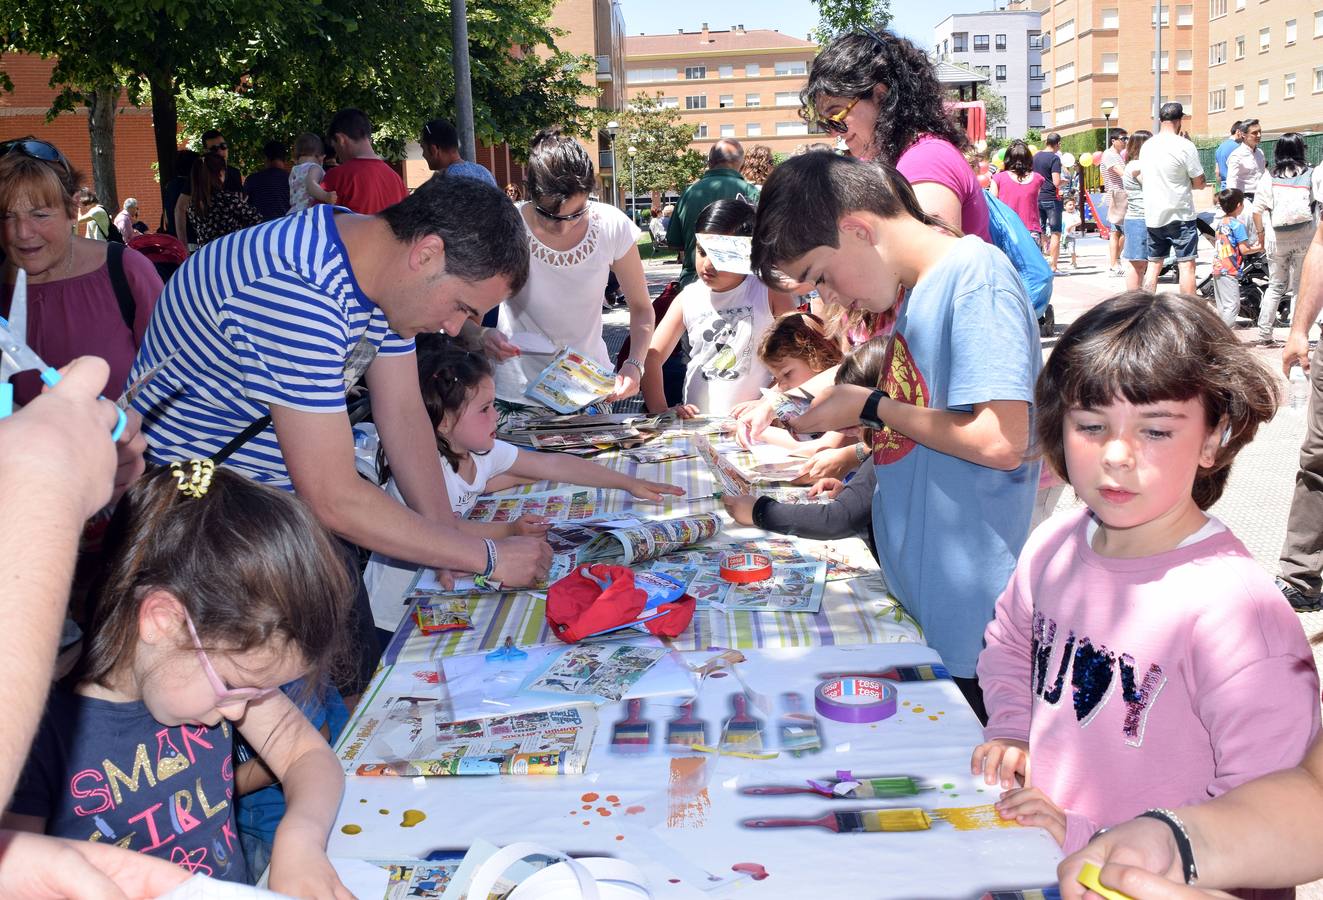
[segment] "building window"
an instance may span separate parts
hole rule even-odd
[[[753,137],[761,136],[762,132],[760,123],[748,123],[746,126],[746,136]]]
[[[745,107],[760,107],[760,95],[756,93],[749,93],[745,95]]]
[[[973,66],[974,70],[986,78],[991,76],[991,67],[984,65]]]
[[[720,127],[720,137],[735,137],[735,128],[734,124],[722,124]]]
[[[1284,75],[1283,96],[1284,99],[1294,99],[1296,92],[1296,73],[1288,73]]]
[[[1323,92],[1323,66],[1314,68],[1313,73],[1313,92],[1316,93]]]
[[[1033,50],[1042,50],[1042,38],[1041,33],[1034,32],[1028,35],[1028,49]]]
[[[1031,80],[1043,80],[1044,77],[1041,65],[1035,64],[1030,66],[1029,71],[1029,76]]]
[[[952,37],[953,45],[953,52],[958,53],[968,52],[968,33],[961,33],[953,33]]]
[[[1263,104],[1268,103],[1270,99],[1269,79],[1261,79],[1258,83],[1258,103]]]
[[[1226,40],[1210,45],[1209,50],[1209,67],[1225,64],[1226,62],[1227,44]]]
[[[627,82],[645,82],[678,80],[678,71],[675,67],[665,68],[633,69],[627,71]]]
[[[1101,72],[1104,74],[1117,74],[1119,71],[1119,54],[1115,53],[1103,53],[1100,60],[1101,64]]]
[[[800,100],[798,92],[793,91],[775,92],[775,105],[779,107],[796,107],[800,105]]]
[[[723,65],[719,67],[719,78],[730,78],[734,77],[733,72],[733,66],[729,65]]]
[[[1323,10],[1314,12],[1314,37],[1318,37],[1323,36]]]
[[[1057,26],[1054,31],[1054,42],[1058,45],[1073,38],[1075,33],[1074,20],[1070,19]]]
[[[733,95],[719,95],[719,108],[733,108],[735,104]]]
[[[1167,71],[1169,64],[1169,51],[1162,50],[1160,60],[1160,67],[1162,71]],[[1156,67],[1159,63],[1156,52],[1150,50],[1150,72],[1156,71]]]
[[[1194,25],[1193,5],[1178,5],[1176,8],[1176,23],[1177,27],[1190,27]]]
[[[806,61],[801,60],[796,61],[776,62],[774,66],[774,71],[777,76],[799,75],[805,75],[807,71]]]
[[[1226,16],[1228,12],[1228,5],[1227,0],[1210,0],[1210,9],[1209,13],[1210,19]]]
[[[790,122],[780,122],[776,123],[775,130],[776,135],[780,136],[789,135],[804,135],[808,134],[808,128],[806,123],[802,121],[794,121]]]
[[[1170,22],[1170,6],[1161,6],[1161,24],[1164,28],[1169,26]],[[1157,23],[1157,13],[1150,9],[1150,24],[1152,28]]]
[[[758,77],[760,74],[760,64],[746,64],[745,69],[745,73],[746,77]]]
[[[1066,106],[1060,107],[1056,109],[1053,119],[1053,127],[1059,127],[1073,123],[1075,120],[1075,108],[1073,104]]]
[[[976,34],[973,40],[974,52],[984,52],[988,51],[990,46],[989,35],[985,34],[980,35]]]
[[[1007,34],[995,34],[995,49],[1001,51],[1007,50]]]
[[[705,123],[699,123],[695,128],[695,138],[699,139],[708,138],[708,125]]]
[[[1007,65],[997,65],[995,68],[995,77],[997,81],[1007,81]]]
[[[1264,27],[1259,30],[1259,53],[1267,52],[1270,46],[1270,27]]]
[[[1285,21],[1285,44],[1290,45],[1295,43],[1297,39],[1297,20],[1292,19]]]
[[[1235,38],[1235,59],[1242,60],[1245,58],[1246,44],[1245,36],[1241,35]]]
[[[1233,107],[1238,109],[1243,108],[1245,100],[1245,91],[1243,83],[1233,87]]]
[[[1209,91],[1209,113],[1215,113],[1224,111],[1226,107],[1226,89],[1219,89],[1214,91]]]
[[[1034,111],[1042,111],[1041,95],[1029,95],[1029,110]]]
[[[1054,83],[1057,87],[1068,83],[1074,80],[1075,76],[1075,68],[1074,63],[1068,63],[1055,69]]]
[[[676,97],[661,96],[657,98],[659,107],[666,109],[678,109],[679,105],[679,98]]]
[[[685,97],[685,106],[686,110],[703,109],[707,108],[707,95],[690,95]]]
[[[1119,27],[1119,8],[1105,8],[1101,10],[1101,23],[1100,27],[1106,29],[1115,29]]]
[[[1176,52],[1176,70],[1179,72],[1189,72],[1193,70],[1192,59],[1192,50],[1186,49],[1178,49]]]
[[[706,66],[690,66],[685,68],[685,79],[702,79],[706,78]]]
[[[995,138],[1004,139],[1007,137],[1007,127],[1003,125],[1000,125],[995,127]]]

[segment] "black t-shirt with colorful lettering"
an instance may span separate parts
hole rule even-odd
[[[12,813],[45,818],[47,834],[78,840],[97,840],[156,856],[193,872],[228,881],[246,882],[247,869],[236,832],[233,793],[233,729],[227,720],[216,727],[196,726],[165,727],[155,720],[142,702],[121,703],[89,698],[59,688],[53,692],[10,807]]]

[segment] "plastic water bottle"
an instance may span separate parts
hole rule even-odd
[[[1297,365],[1291,368],[1288,381],[1289,381],[1290,405],[1293,410],[1302,410],[1307,407],[1310,384],[1308,377],[1302,368]]]

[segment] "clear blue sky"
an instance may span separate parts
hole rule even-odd
[[[675,32],[679,27],[687,31],[698,30],[705,20],[712,29],[724,29],[734,24],[742,24],[747,28],[771,28],[799,37],[805,37],[817,24],[817,6],[809,0],[709,0],[621,0],[627,34]],[[934,26],[948,15],[958,12],[974,12],[996,8],[995,0],[935,0],[931,3],[912,0],[891,0],[892,28],[926,48],[932,41]]]

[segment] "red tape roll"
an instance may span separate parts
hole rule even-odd
[[[751,583],[769,579],[772,575],[772,567],[771,558],[765,554],[746,552],[728,555],[723,561],[719,569],[720,578],[733,583]]]

